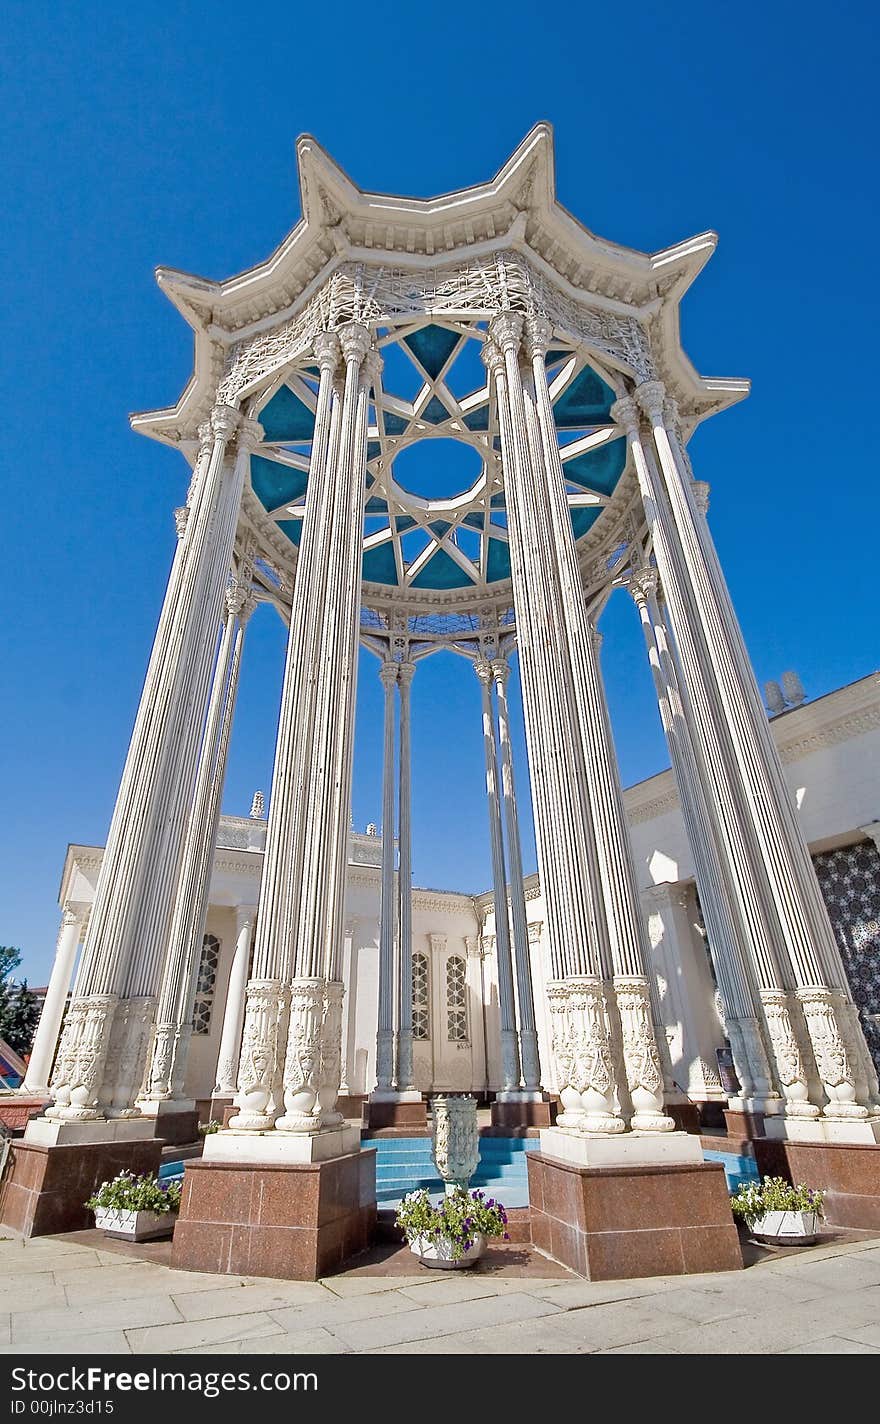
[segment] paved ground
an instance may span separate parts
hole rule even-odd
[[[494,1254],[474,1271],[449,1273],[413,1269],[409,1255],[387,1249],[385,1258],[315,1284],[177,1272],[161,1262],[168,1247],[134,1248],[90,1232],[61,1237],[0,1241],[0,1303],[0,1353],[337,1353],[880,1353],[880,1239],[837,1240],[800,1253],[765,1253],[744,1272],[602,1283],[580,1281],[537,1253],[518,1248]]]

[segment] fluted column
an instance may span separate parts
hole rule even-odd
[[[498,976],[502,1090],[507,1094],[520,1088],[520,1067],[516,1028],[513,974],[499,789],[498,760],[492,694],[494,679],[492,664],[482,657],[474,666],[481,687],[482,719],[495,915],[496,956]]]
[[[175,903],[159,993],[152,1056],[140,1110],[150,1113],[159,1102],[183,1099],[192,1023],[193,1003],[203,938],[231,731],[237,695],[245,629],[254,605],[250,584],[251,561],[245,559],[236,579],[225,589],[226,614],[216,663],[195,788],[184,842]]]
[[[535,1016],[521,845],[515,787],[509,710],[507,698],[507,686],[510,670],[507,658],[495,658],[491,664],[497,705],[501,769],[501,785],[507,845],[508,886],[519,1014],[519,1039],[521,1068],[524,1087],[531,1091],[541,1091],[541,1073]]]
[[[414,1088],[413,1067],[412,992],[412,875],[410,691],[416,665],[406,659],[399,666],[398,680],[400,709],[399,740],[399,792],[398,796],[399,838],[398,886],[399,902],[398,1011],[396,1083],[398,1092],[411,1092]]]
[[[245,1002],[245,992],[248,978],[251,946],[256,910],[254,905],[238,905],[236,909],[236,944],[229,978],[213,1096],[228,1096],[235,1093]]]
[[[193,483],[190,507],[175,558],[104,855],[71,1010],[62,1037],[53,1080],[56,1103],[47,1115],[55,1119],[137,1115],[133,1103],[141,1084],[153,1020],[160,968],[173,906],[174,879],[194,780],[223,591],[231,559],[249,448],[259,435],[259,427],[228,406],[217,406],[211,417],[211,441],[204,440]],[[234,455],[229,448],[237,433],[241,435]]]
[[[556,1073],[563,1109],[559,1126],[591,1132],[620,1132],[625,1127],[618,1111],[617,1083],[604,988],[607,939],[580,729],[580,718],[565,598],[559,575],[560,562],[575,555],[571,523],[562,534],[551,519],[551,498],[542,457],[535,461],[536,443],[530,445],[523,377],[520,367],[522,317],[504,312],[492,319],[484,356],[495,391],[500,424],[514,601],[516,611],[526,729],[531,769],[540,875],[546,902],[553,982],[547,985]],[[565,502],[560,472],[558,496]]]
[[[383,791],[381,882],[379,944],[378,1022],[376,1067],[378,1091],[388,1092],[392,1089],[394,1073],[394,949],[396,918],[394,863],[394,804],[395,701],[398,676],[398,664],[387,659],[381,664],[380,677],[384,691]]]
[[[618,403],[620,417],[627,426],[688,694],[694,701],[703,762],[711,775],[713,800],[746,946],[753,953],[772,1053],[785,1096],[787,1117],[816,1118],[821,1101],[823,1117],[863,1123],[870,1113],[866,1061],[840,958],[780,765],[707,524],[699,512],[665,391],[658,381],[637,387],[638,402],[650,421],[651,442],[641,440],[638,417],[629,401]]]
[[[360,599],[360,572],[369,390],[378,371],[368,329],[351,322],[338,332],[346,369],[340,398],[332,395],[338,348],[323,342],[315,439],[294,600],[259,914],[254,983],[249,986],[239,1081],[239,1113],[230,1126],[251,1131],[274,1127],[293,1134],[313,1134],[342,1122],[335,1108],[341,1073],[342,984],[340,979],[343,926],[342,913],[347,862]],[[288,995],[289,1011],[281,1084],[277,1080]],[[294,677],[302,671],[304,685],[297,700]],[[340,407],[334,436],[331,405]],[[288,784],[291,765],[297,773],[295,787]],[[284,1112],[275,1122],[281,1089]],[[280,977],[292,968],[290,983]],[[270,870],[269,840],[274,844]],[[271,981],[260,971],[273,970]]]
[[[684,821],[694,861],[700,904],[707,930],[708,943],[724,1010],[725,1024],[742,1093],[731,1106],[768,1112],[778,1107],[756,1007],[753,974],[744,959],[717,846],[717,829],[702,786],[707,778],[698,772],[697,750],[689,712],[682,697],[677,670],[658,599],[658,579],[656,570],[647,566],[634,572],[627,585],[638,610]]]
[[[38,1095],[47,1093],[54,1058],[81,935],[83,916],[82,911],[65,901],[51,974],[21,1089],[23,1093]]]

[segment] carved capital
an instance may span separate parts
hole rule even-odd
[[[700,514],[706,518],[709,509],[710,491],[711,487],[708,482],[700,480],[693,480],[691,487],[694,501]]]
[[[207,420],[198,426],[198,436],[199,442],[198,457],[201,458],[210,452],[213,447],[214,439],[214,429],[211,421]]]
[[[502,353],[517,352],[521,343],[523,332],[523,319],[520,313],[505,311],[496,314],[489,323],[489,332],[492,339]]]
[[[647,606],[649,598],[657,596],[659,577],[656,568],[645,566],[632,571],[626,581],[625,585],[639,609]]]
[[[243,904],[235,906],[236,922],[236,937],[240,936],[245,929],[253,927],[255,921],[257,906],[252,904]]]
[[[504,360],[502,351],[493,341],[487,340],[483,345],[481,352],[481,358],[486,369],[490,376],[494,376],[498,372],[504,370]]]
[[[506,687],[510,674],[510,668],[509,664],[505,658],[496,658],[491,660],[491,665],[492,675],[496,684]]]
[[[317,334],[314,341],[314,351],[317,363],[321,371],[335,372],[339,364],[341,356],[341,347],[339,338],[335,333],[323,331]]]
[[[387,693],[390,693],[397,684],[398,680],[398,672],[399,666],[396,662],[389,660],[384,660],[381,664],[379,670],[379,677],[381,682]]]
[[[411,685],[415,671],[415,665],[412,661],[404,660],[398,666],[398,680],[402,691],[408,691]]]
[[[483,688],[487,690],[491,688],[493,680],[493,672],[491,662],[484,658],[478,658],[473,664],[475,673]]]
[[[370,350],[371,344],[371,335],[369,329],[364,325],[358,322],[349,322],[339,329],[338,335],[344,359],[347,364],[360,364],[365,358]]]
[[[640,383],[635,389],[635,397],[640,407],[654,424],[663,424],[666,411],[667,399],[666,389],[662,382],[655,380]]]
[[[625,396],[615,401],[610,408],[610,414],[615,424],[622,426],[628,435],[637,436],[639,432],[640,419],[638,406],[635,400],[630,396]]]
[[[543,359],[553,339],[553,326],[549,319],[540,315],[533,315],[526,318],[525,329],[525,347],[527,355],[531,361],[537,356]]]
[[[239,411],[233,407],[225,404],[218,404],[211,412],[210,422],[213,435],[215,439],[227,442],[233,439],[241,421],[241,416]]]
[[[256,420],[247,417],[243,417],[238,429],[237,440],[238,449],[244,451],[252,451],[258,447],[264,438],[264,430],[262,425]]]
[[[372,348],[367,352],[363,362],[363,376],[365,384],[368,388],[374,388],[378,381],[384,365],[382,357],[376,349]]]
[[[189,507],[185,505],[174,509],[173,513],[175,524],[177,538],[181,539],[185,533],[188,521],[189,513]]]

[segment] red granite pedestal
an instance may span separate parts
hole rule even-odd
[[[765,1132],[763,1112],[747,1112],[724,1109],[724,1117],[728,1138],[749,1141],[759,1137],[763,1137]]]
[[[553,1126],[556,1120],[557,1104],[547,1099],[500,1101],[496,1098],[491,1105],[491,1127],[510,1129],[534,1127],[541,1128]]]
[[[693,1134],[700,1133],[701,1127],[700,1104],[688,1101],[676,1103],[666,1103],[663,1110],[665,1114],[673,1119],[677,1130]]]
[[[363,1126],[370,1130],[401,1128],[427,1135],[428,1131],[427,1110],[425,1101],[398,1101],[370,1098],[363,1105]]]
[[[760,1137],[752,1142],[757,1165],[762,1176],[780,1176],[789,1181],[820,1189],[825,1193],[824,1210],[827,1223],[834,1226],[880,1231],[880,1144],[843,1144],[799,1142]]]
[[[103,1182],[126,1170],[136,1175],[156,1171],[159,1165],[163,1143],[154,1137],[126,1141],[46,1146],[17,1140],[10,1147],[11,1162],[7,1166],[0,1188],[0,1223],[26,1237],[86,1229],[94,1226],[93,1215],[83,1204]]]
[[[376,1221],[375,1151],[367,1150],[308,1164],[266,1164],[195,1160],[186,1163],[180,1213],[173,1237],[172,1266],[191,1270],[311,1281],[340,1269],[346,1259],[372,1244]]]
[[[164,1145],[175,1145],[190,1144],[198,1140],[199,1112],[196,1108],[158,1114],[153,1121],[155,1125],[155,1135]]]
[[[532,1242],[548,1255],[586,1279],[600,1280],[740,1269],[743,1265],[738,1235],[731,1212],[723,1165],[714,1163],[584,1168],[534,1152],[527,1155]]]

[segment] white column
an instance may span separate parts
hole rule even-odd
[[[662,989],[661,1010],[664,1023],[671,1032],[670,1055],[676,1085],[692,1099],[699,1101],[722,1097],[715,1050],[723,1045],[723,1035],[714,1004],[714,989],[703,945],[696,942],[694,926],[696,911],[692,887],[685,883],[663,883],[650,886],[645,894],[648,910],[648,932],[654,969]]]
[[[48,1085],[80,940],[83,917],[82,912],[65,901],[53,965],[21,1092],[34,1095],[48,1094]]]
[[[501,757],[501,782],[507,843],[508,889],[509,894],[519,1016],[519,1036],[521,1069],[525,1090],[541,1092],[541,1071],[536,1028],[521,845],[516,798],[507,687],[510,669],[506,658],[497,658],[491,663],[498,711],[499,738]]]
[[[398,676],[398,664],[387,659],[381,664],[380,677],[384,691],[383,792],[379,954],[377,1057],[377,1090],[384,1095],[392,1091],[394,1072],[394,950],[396,919],[396,907],[394,864],[394,803],[395,701]]]
[[[607,938],[580,731],[580,716],[564,594],[559,578],[559,566],[569,555],[576,560],[571,523],[561,537],[551,520],[543,460],[536,465],[529,447],[523,380],[519,362],[523,318],[512,312],[493,317],[484,356],[495,390],[500,423],[513,587],[541,882],[546,902],[553,980],[548,986],[557,1082],[564,1111],[559,1126],[589,1132],[622,1132],[625,1124],[619,1114],[616,1075],[604,989]],[[566,502],[560,476],[560,497]]]
[[[634,571],[627,585],[639,612],[662,723],[667,740],[685,826],[694,861],[700,904],[707,930],[709,948],[722,1001],[727,1032],[742,1093],[730,1102],[732,1107],[773,1113],[779,1109],[779,1097],[774,1091],[753,990],[753,976],[743,956],[717,845],[717,831],[702,787],[707,778],[698,771],[698,752],[689,722],[693,718],[687,699],[682,696],[677,669],[657,596],[658,580],[656,570],[647,566]]]
[[[396,1081],[398,1092],[413,1092],[412,987],[412,872],[410,691],[415,668],[411,661],[405,660],[399,664],[398,681],[400,704],[399,749],[399,795],[398,799],[399,837],[398,890],[399,900],[398,1007]]]
[[[193,485],[192,503],[175,559],[108,838],[74,994],[60,1045],[52,1085],[57,1100],[46,1116],[57,1119],[136,1116],[134,1101],[141,1084],[154,1013],[160,964],[173,904],[174,875],[193,783],[224,585],[230,563],[248,452],[260,428],[229,407],[219,406],[211,416],[212,442],[204,442]],[[234,457],[227,450],[239,430],[243,436]]]
[[[254,602],[250,585],[251,561],[245,560],[235,581],[226,589],[226,611],[203,739],[194,795],[186,830],[173,915],[159,993],[151,1062],[140,1107],[147,1115],[155,1115],[159,1102],[175,1102],[191,1106],[184,1098],[187,1061],[192,1029],[193,1002],[205,924],[231,729],[238,689],[244,633]]]
[[[481,691],[483,737],[495,914],[495,931],[499,994],[502,1098],[520,1089],[520,1068],[516,1029],[513,974],[499,789],[498,762],[492,694],[494,679],[492,664],[482,657],[474,665]]]
[[[259,913],[254,982],[249,985],[239,1079],[239,1113],[229,1126],[250,1131],[272,1128],[304,1138],[339,1126],[341,1118],[335,1107],[341,1076],[342,984],[340,980],[345,877],[348,856],[354,709],[357,671],[363,507],[369,391],[378,369],[367,328],[352,322],[338,333],[346,368],[335,452],[329,410],[338,346],[323,342],[318,412],[309,487],[294,600]],[[287,995],[290,1013],[281,1084],[277,1080]],[[302,671],[304,685],[297,701],[295,677]],[[304,736],[309,739],[308,755],[296,748]],[[320,455],[326,428],[329,457]],[[275,1122],[282,1088],[284,1112]],[[281,974],[294,970],[289,989]],[[290,785],[290,770],[300,773]]]
[[[708,528],[698,510],[664,389],[660,382],[647,382],[637,389],[638,401],[651,422],[652,452],[646,452],[631,401],[618,402],[618,415],[627,426],[687,690],[695,704],[694,725],[704,763],[714,779],[711,790],[747,950],[753,954],[775,1066],[786,1098],[786,1117],[814,1119],[822,1106],[823,1118],[855,1124],[854,1138],[864,1132],[873,1140],[866,1053],[837,948],[784,778]]]
[[[245,1004],[245,993],[249,972],[251,943],[257,907],[250,905],[238,905],[236,909],[236,944],[228,984],[213,1096],[230,1096],[235,1093]]]
[[[344,1005],[341,1065],[340,1095],[351,1096],[353,1091],[354,1059],[356,1044],[356,1029],[358,950],[355,943],[358,921],[354,919],[347,919],[344,928],[342,974],[346,997]]]

